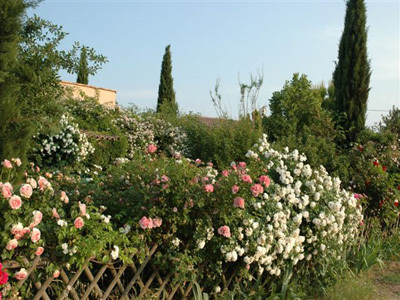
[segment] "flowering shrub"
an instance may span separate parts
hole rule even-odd
[[[111,248],[120,247],[128,243],[127,237],[114,230],[109,217],[103,214],[104,210],[83,201],[71,201],[68,193],[59,189],[51,183],[52,173],[47,173],[43,176],[39,175],[40,169],[32,165],[32,169],[25,173],[24,182],[17,184],[3,181],[12,178],[12,173],[15,167],[9,168],[8,161],[4,161],[3,168],[1,175],[3,180],[0,184],[0,209],[3,213],[3,219],[0,225],[0,253],[2,260],[16,260],[24,267],[23,258],[32,259],[36,256],[42,256],[51,260],[46,272],[54,273],[62,265],[82,265],[88,257],[94,257],[105,262],[111,260],[110,256],[115,259],[127,260],[128,254],[136,251],[133,247],[135,240],[131,240],[128,246],[123,248],[118,254],[110,253]],[[22,268],[10,276],[18,280],[24,279],[27,275],[26,270]],[[60,172],[56,177],[63,177]]]
[[[65,114],[61,117],[59,132],[50,135],[42,133],[37,136],[36,139],[38,143],[38,146],[35,152],[40,156],[42,164],[53,166],[63,164],[71,164],[82,161],[90,154],[94,152],[94,148],[89,142],[85,134],[80,132],[78,125],[72,122],[72,118]]]
[[[186,135],[180,127],[175,127],[165,120],[149,115],[142,116],[133,114],[133,113],[127,110],[120,110],[120,117],[113,121],[124,131],[128,138],[130,149],[128,156],[131,159],[141,154],[147,145],[152,144],[156,144],[161,151],[165,151],[169,155],[175,155],[175,153],[184,153],[186,149],[185,142],[186,144]]]
[[[210,164],[204,166],[201,161],[194,162],[188,159],[159,157],[152,155],[144,157],[142,161],[130,162],[114,168],[108,176],[99,178],[81,190],[96,203],[108,206],[111,214],[118,222],[122,232],[129,226],[131,236],[141,235],[146,243],[159,243],[161,254],[152,262],[165,271],[172,270],[181,276],[181,280],[199,279],[207,273],[203,286],[215,284],[224,269],[239,270],[240,275],[249,277],[256,272],[265,279],[273,276],[280,277],[291,266],[294,272],[301,272],[301,265],[313,265],[315,273],[318,265],[327,267],[326,261],[340,261],[347,247],[355,242],[363,218],[359,201],[353,194],[340,188],[340,179],[331,177],[322,166],[314,171],[306,162],[306,157],[297,151],[281,153],[271,148],[264,137],[247,155],[249,162],[233,163],[230,170],[224,170],[220,173]]]

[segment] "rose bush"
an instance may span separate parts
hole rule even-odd
[[[353,194],[341,188],[339,179],[331,177],[322,166],[314,171],[306,162],[306,157],[297,151],[281,153],[271,148],[265,137],[247,153],[248,162],[232,163],[231,168],[220,173],[209,164],[205,165],[199,161],[192,161],[181,157],[169,158],[154,154],[143,156],[141,160],[126,163],[112,169],[108,176],[98,177],[81,189],[81,197],[86,196],[97,205],[105,205],[120,227],[121,232],[127,232],[130,237],[141,235],[146,244],[159,243],[159,254],[151,262],[166,272],[172,270],[182,280],[203,280],[203,286],[211,287],[226,268],[239,271],[240,276],[251,278],[259,273],[263,281],[274,276],[279,279],[289,268],[297,275],[308,266],[316,273],[326,266],[342,260],[346,249],[356,242],[363,218],[359,199]]]
[[[3,213],[3,218],[0,224],[0,255],[2,260],[16,260],[24,267],[23,257],[31,260],[36,256],[42,256],[50,261],[45,270],[51,275],[62,266],[69,265],[81,266],[87,258],[94,257],[104,262],[110,261],[112,248],[117,246],[121,249],[117,255],[113,255],[112,258],[128,261],[128,255],[138,251],[134,245],[139,245],[139,238],[128,240],[125,236],[114,230],[109,219],[105,222],[104,210],[98,208],[87,202],[69,200],[69,193],[58,189],[57,184],[52,185],[53,175],[49,173],[41,174],[39,168],[32,164],[32,168],[24,174],[24,182],[3,182],[13,178],[13,173],[17,166],[3,166],[0,185],[0,209]],[[10,276],[18,280],[26,278],[26,271],[23,267]],[[59,172],[56,177],[64,177]]]

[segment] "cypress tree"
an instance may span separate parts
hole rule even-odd
[[[22,19],[26,6],[22,0],[15,0],[11,1],[1,0],[0,3],[0,108],[0,159],[18,157],[25,161],[29,143],[29,127],[21,116],[21,107],[18,99],[20,87],[16,73],[17,59],[22,23]]]
[[[164,54],[162,63],[158,95],[157,108],[157,112],[161,112],[170,113],[176,115],[178,110],[175,98],[175,92],[173,88],[172,65],[170,47],[170,45],[168,45],[165,50],[165,54]]]
[[[87,52],[86,47],[83,47],[81,50],[80,60],[77,77],[77,83],[85,84],[87,85],[89,81],[88,80],[88,75],[89,77],[88,71]]]
[[[339,44],[338,61],[333,75],[336,103],[336,109],[339,117],[337,122],[345,131],[347,142],[354,142],[365,127],[368,96],[370,88],[369,86],[371,73],[370,66],[370,62],[367,56],[367,39],[366,16],[366,8],[364,0],[348,0],[347,5],[343,33]]]

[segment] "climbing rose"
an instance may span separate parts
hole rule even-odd
[[[2,163],[2,164],[5,168],[10,169],[12,168],[12,164],[9,160],[5,159]]]
[[[42,247],[38,247],[35,252],[36,255],[39,256],[44,252],[44,248]]]
[[[6,246],[6,250],[10,250],[8,251],[15,249],[17,246],[18,248],[18,243],[17,239],[13,239],[9,241],[8,242]]]
[[[33,192],[32,187],[30,184],[23,184],[20,189],[20,195],[25,198],[29,198],[31,197]]]
[[[265,187],[268,188],[270,184],[270,178],[268,176],[264,175],[262,175],[261,177],[260,175],[259,182],[260,184],[264,184]]]
[[[20,271],[19,271],[15,274],[15,278],[18,280],[22,280],[26,278],[28,274],[25,268],[21,268]]]
[[[244,199],[240,197],[237,197],[234,199],[233,206],[236,207],[244,209],[245,205],[245,203]]]
[[[213,192],[214,190],[214,186],[211,184],[207,184],[204,186],[204,190],[207,192]]]
[[[143,230],[144,229],[149,228],[150,220],[149,218],[148,220],[148,218],[144,216],[145,217],[143,217],[139,220],[139,224]]]
[[[82,218],[81,217],[77,217],[74,222],[74,224],[75,228],[79,229],[83,227],[84,226],[84,222]]]
[[[152,153],[151,154],[156,152],[157,148],[155,145],[151,144],[147,146],[147,149],[148,153]]]
[[[229,238],[231,237],[230,228],[227,226],[225,225],[218,228],[218,234],[219,234],[225,237]]]
[[[10,204],[11,208],[15,210],[15,209],[19,209],[21,207],[22,203],[22,201],[20,197],[16,195],[14,195],[10,198],[9,202],[9,206]]]
[[[254,197],[258,197],[259,195],[259,194],[263,193],[264,189],[263,188],[260,184],[256,184],[251,187],[251,191]]]
[[[41,234],[40,230],[36,228],[34,228],[32,229],[31,240],[34,244],[35,243],[40,240]]]

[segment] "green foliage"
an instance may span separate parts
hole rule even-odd
[[[261,136],[261,132],[254,129],[252,121],[248,118],[244,118],[237,121],[223,118],[218,119],[211,125],[206,125],[201,122],[197,116],[190,115],[182,117],[179,121],[179,125],[183,127],[187,135],[188,158],[196,159],[200,159],[206,162],[213,162],[220,168],[227,166],[233,161],[243,160],[246,152]]]
[[[347,0],[347,6],[343,32],[339,46],[338,61],[333,76],[333,81],[335,88],[336,110],[339,117],[337,122],[345,131],[347,143],[355,142],[365,127],[368,96],[370,88],[369,86],[371,73],[367,50],[366,8],[364,0]]]
[[[173,87],[172,66],[170,47],[170,45],[168,45],[165,50],[165,55],[164,53],[161,69],[160,81],[158,94],[157,107],[157,112],[164,112],[169,114],[176,115],[178,110],[175,98],[175,92]]]
[[[270,100],[270,106],[271,116],[263,119],[263,126],[270,140],[276,143],[277,147],[281,149],[287,146],[292,149],[297,149],[307,155],[309,163],[313,166],[324,165],[330,172],[334,172],[340,164],[340,157],[338,157],[336,147],[334,142],[337,134],[331,115],[322,106],[327,96],[327,89],[322,85],[313,88],[312,82],[308,80],[306,75],[299,76],[296,72],[291,81],[287,81],[281,91],[275,92]]]
[[[0,158],[3,159],[7,157],[19,157],[25,160],[27,151],[29,146],[29,140],[30,128],[25,119],[21,117],[21,107],[18,95],[20,88],[16,74],[16,70],[18,50],[19,36],[23,16],[25,9],[25,5],[22,0],[14,1],[1,1],[0,6],[0,104],[1,108],[0,113]]]
[[[86,86],[89,82],[88,77],[89,74],[88,73],[87,56],[86,47],[82,47],[81,52],[79,66],[77,77],[77,83],[86,84]]]
[[[58,119],[64,113],[63,106],[59,101],[64,92],[60,84],[59,70],[65,70],[70,73],[78,73],[80,62],[78,51],[82,48],[79,43],[74,43],[71,50],[59,50],[59,46],[68,34],[63,31],[62,27],[54,24],[35,15],[25,20],[22,30],[22,39],[20,45],[19,59],[20,63],[18,72],[18,76],[22,86],[21,91],[21,98],[23,101],[23,114],[29,118],[32,123],[36,123],[37,126],[41,125],[44,120],[50,119],[50,122]],[[108,59],[102,55],[97,54],[95,50],[87,47],[83,47],[87,53],[88,63],[87,71],[89,75],[94,75]]]

